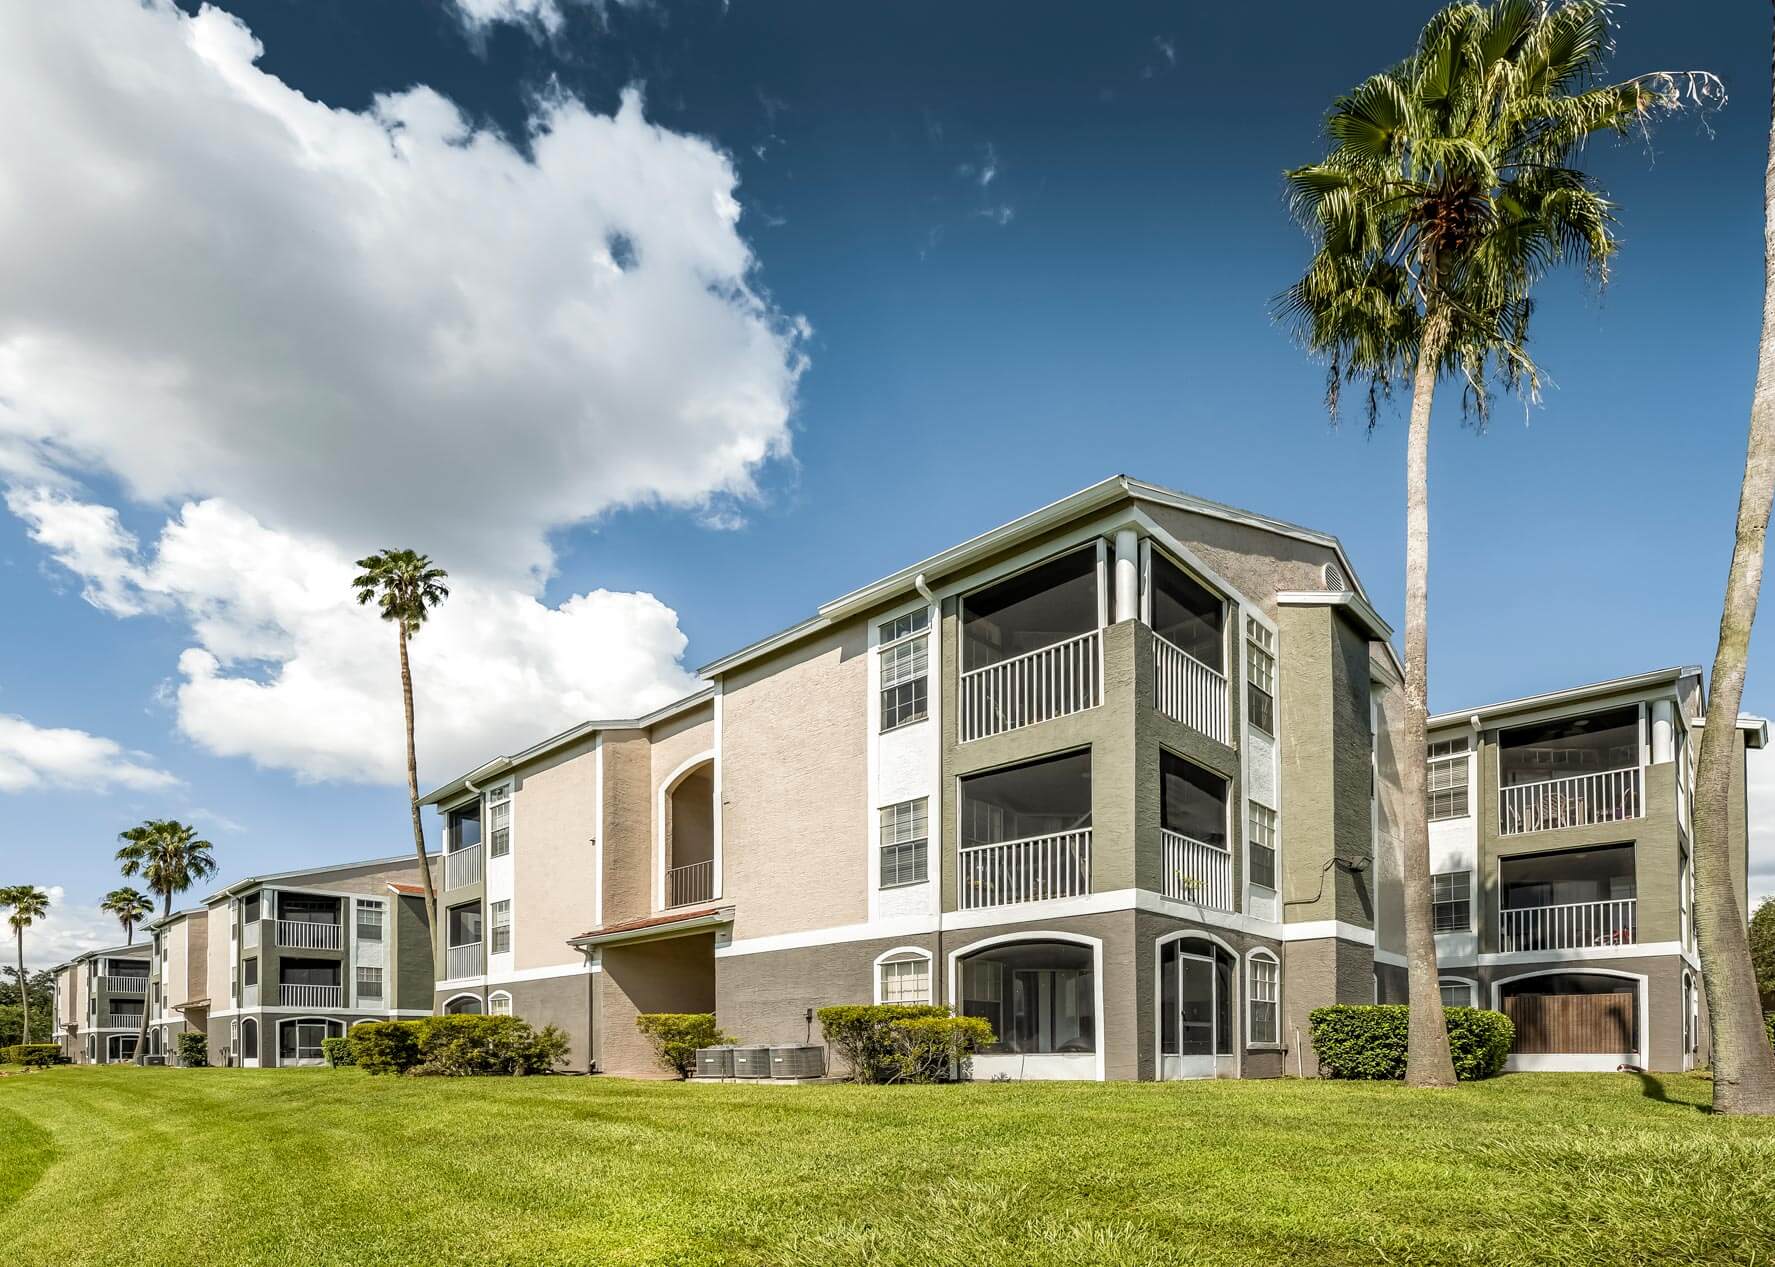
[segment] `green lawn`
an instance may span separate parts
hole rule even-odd
[[[678,1085],[564,1077],[510,1080],[372,1079],[356,1072],[123,1069],[66,1068],[0,1077],[0,1258],[19,1264],[725,1263],[870,1264],[1566,1263],[1769,1263],[1775,1250],[1775,1123],[1709,1118],[1701,1078],[1517,1074],[1447,1093],[1409,1093],[1396,1086],[1303,1082],[885,1088]]]

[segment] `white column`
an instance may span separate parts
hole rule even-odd
[[[1653,702],[1652,711],[1651,764],[1657,764],[1674,761],[1674,700],[1661,699]]]
[[[1114,623],[1138,619],[1139,613],[1138,559],[1139,543],[1137,534],[1133,528],[1118,529],[1115,535],[1115,575],[1114,594],[1115,598]]]

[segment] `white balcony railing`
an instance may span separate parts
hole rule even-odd
[[[1091,830],[1086,829],[998,843],[968,846],[959,850],[959,902],[961,909],[973,909],[1080,896],[1090,891],[1090,862]]]
[[[146,976],[104,975],[99,978],[99,984],[102,989],[115,994],[146,994],[149,980]]]
[[[1637,930],[1636,898],[1574,903],[1500,910],[1500,949],[1505,952],[1570,950],[1635,944]]]
[[[480,975],[483,971],[482,943],[477,941],[470,943],[448,947],[446,953],[446,969],[447,979],[457,979]]]
[[[483,848],[477,845],[445,854],[445,889],[452,889],[480,883],[483,875]]]
[[[1642,769],[1636,767],[1500,787],[1500,834],[1518,834],[1614,822],[1643,816]]]
[[[1088,709],[1102,703],[1101,637],[1097,629],[1005,661],[964,672],[960,680],[961,711],[960,741],[976,740]]]
[[[1169,830],[1161,830],[1162,892],[1165,897],[1190,902],[1211,910],[1230,912],[1234,909],[1233,865],[1230,851]]]
[[[666,890],[665,898],[667,908],[710,901],[714,893],[713,861],[709,860],[668,869],[665,874]]]
[[[280,1005],[286,1007],[343,1007],[343,987],[338,985],[293,984],[285,983],[279,985]]]
[[[312,921],[278,920],[276,924],[276,941],[279,948],[313,950],[339,950],[342,945],[341,935],[342,929],[340,924]]]
[[[1155,705],[1162,714],[1222,743],[1229,742],[1228,677],[1198,660],[1164,638],[1154,634]]]
[[[102,1015],[103,1027],[121,1029],[139,1030],[142,1020],[142,1013],[138,1011],[128,1012],[108,1012]]]

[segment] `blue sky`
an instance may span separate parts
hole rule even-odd
[[[74,748],[0,780],[6,876],[64,889],[52,946],[75,945],[108,886],[116,831],[152,813],[192,818],[215,840],[225,875],[405,850],[403,790],[387,776],[399,733],[351,708],[394,657],[376,628],[335,623],[322,579],[294,613],[266,593],[274,578],[370,550],[407,529],[470,587],[439,619],[485,624],[521,598],[537,640],[427,632],[453,658],[422,783],[592,710],[659,701],[696,665],[807,615],[816,603],[1118,470],[1339,534],[1384,614],[1400,611],[1403,420],[1327,425],[1321,375],[1268,315],[1307,252],[1281,205],[1280,171],[1319,152],[1319,118],[1334,94],[1403,52],[1430,6],[1180,5],[553,4],[546,0],[358,4],[239,0],[224,7],[263,45],[257,69],[304,128],[363,118],[377,96],[427,87],[524,153],[539,100],[577,110],[537,166],[556,183],[457,177],[390,194],[380,159],[349,152],[327,186],[211,99],[187,100],[189,73],[108,96],[49,66],[115,79],[105,56],[177,68],[194,31],[212,66],[229,30],[157,10],[119,39],[33,16],[8,55],[42,72],[7,93],[65,94],[4,179],[46,191],[31,209],[0,212],[11,253],[46,261],[40,278],[0,285],[0,462],[13,512],[0,522],[0,714],[22,719],[26,743]],[[1759,310],[1767,15],[1643,1],[1622,9],[1616,71],[1705,68],[1721,74],[1732,99],[1704,128],[1678,117],[1645,141],[1596,143],[1586,158],[1619,203],[1623,246],[1606,292],[1561,277],[1540,291],[1533,350],[1555,385],[1537,410],[1500,402],[1488,433],[1464,429],[1453,390],[1443,393],[1432,461],[1432,704],[1441,709],[1710,657],[1740,475]],[[516,346],[546,363],[547,393],[477,400],[459,428],[401,405],[351,412],[403,359],[437,357],[423,388],[443,392],[455,363],[508,365]],[[681,258],[680,284],[613,318],[646,352],[609,333],[572,260],[609,227],[614,274],[637,278]],[[1754,650],[1746,707],[1775,710],[1767,636]],[[571,175],[582,161],[611,204],[580,221]],[[534,506],[499,473],[567,469]],[[635,88],[647,127],[595,132]],[[461,157],[442,144],[407,156],[414,174]],[[401,223],[390,237],[338,246],[378,216]],[[461,300],[466,314],[414,334],[427,309]],[[395,473],[406,445],[432,463],[409,482]],[[683,470],[726,438],[742,456]],[[740,307],[710,312],[710,270]],[[122,361],[117,348],[162,337],[156,356]],[[545,616],[601,589],[603,607]],[[721,198],[737,199],[738,221],[708,222]],[[618,672],[615,648],[649,648]],[[613,402],[587,422],[578,400]],[[570,453],[550,437],[583,426]]]

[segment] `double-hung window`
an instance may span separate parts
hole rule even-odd
[[[1428,746],[1428,761],[1426,773],[1427,811],[1430,821],[1466,817],[1469,813],[1469,740],[1463,736],[1450,740],[1431,742]]]
[[[1250,616],[1246,620],[1246,656],[1247,720],[1250,725],[1272,736],[1276,733],[1275,718],[1275,682],[1276,670],[1274,633]]]
[[[1249,997],[1248,1042],[1255,1044],[1274,1044],[1279,1042],[1279,1000],[1280,966],[1278,961],[1266,951],[1253,952],[1248,962]]]
[[[882,807],[880,811],[880,888],[886,888],[925,882],[928,878],[928,802],[926,797]]]
[[[511,949],[511,900],[501,900],[492,902],[490,906],[490,941],[489,952],[493,954],[508,953]]]
[[[361,1000],[375,999],[380,1000],[383,996],[383,968],[379,966],[360,966],[355,969],[356,991],[357,997]]]
[[[884,732],[928,717],[928,608],[920,608],[879,625],[879,643],[881,728]]]
[[[489,790],[487,794],[489,837],[489,858],[497,858],[508,856],[510,847],[511,785],[507,783]]]
[[[1471,926],[1471,871],[1458,871],[1432,875],[1432,897],[1433,931],[1438,933],[1467,932]]]
[[[1273,890],[1277,889],[1276,876],[1276,811],[1252,801],[1249,805],[1249,852],[1250,884]]]
[[[359,941],[382,941],[384,936],[384,909],[380,903],[372,904],[360,902],[356,909],[356,934]]]
[[[930,1002],[930,961],[927,957],[906,954],[881,962],[879,989],[881,1002],[885,1004],[924,1004]]]

